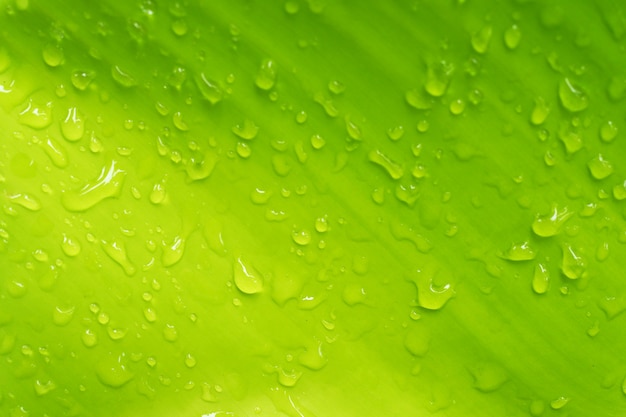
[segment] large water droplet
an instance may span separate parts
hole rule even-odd
[[[234,280],[235,284],[240,291],[245,294],[253,294],[260,293],[263,289],[263,276],[252,266],[239,257],[234,264]]]
[[[133,379],[134,375],[128,368],[126,359],[124,354],[116,355],[110,353],[107,355],[100,356],[98,361],[96,364],[96,374],[101,383],[112,388],[120,388]]]
[[[36,129],[43,129],[49,126],[52,122],[52,103],[50,102],[43,104],[37,103],[30,99],[26,106],[19,114],[18,119],[24,125]]]
[[[480,54],[484,54],[487,50],[492,36],[493,30],[492,26],[488,25],[482,28],[472,36],[471,41],[472,46],[475,51]]]
[[[126,172],[118,168],[116,161],[112,160],[108,166],[103,167],[99,176],[94,182],[87,184],[78,191],[67,191],[62,194],[62,202],[65,208],[70,211],[85,211],[99,203],[104,199],[118,196],[121,191]]]
[[[242,123],[235,125],[232,129],[233,133],[234,133],[239,137],[246,140],[251,140],[255,138],[258,134],[259,128],[254,122],[246,118]]]
[[[49,43],[44,46],[42,52],[42,56],[44,61],[48,66],[53,67],[61,66],[64,62],[64,55],[63,50],[61,46],[55,43]]]
[[[613,167],[611,163],[605,159],[604,159],[603,155],[599,154],[596,157],[589,161],[587,165],[592,176],[596,179],[601,180],[606,178],[613,173]]]
[[[368,155],[369,160],[385,169],[392,179],[397,180],[401,178],[404,174],[404,170],[401,165],[393,161],[379,150],[372,150]]]
[[[553,205],[549,214],[545,215],[537,215],[532,225],[532,230],[537,236],[546,237],[555,236],[560,232],[563,225],[573,214],[565,207],[561,210],[555,205]]]
[[[562,106],[571,112],[579,112],[585,110],[589,104],[587,96],[582,89],[568,78],[564,78],[559,84],[559,96]]]
[[[449,300],[455,296],[455,292],[451,283],[443,281],[432,272],[424,270],[418,269],[415,275],[412,279],[417,288],[417,300],[419,305],[424,308],[430,310],[440,310]]]
[[[163,248],[163,252],[162,259],[163,266],[168,267],[173,265],[179,262],[183,255],[185,247],[185,239],[179,236],[176,236],[171,244],[164,244]]]

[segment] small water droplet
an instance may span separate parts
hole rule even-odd
[[[101,383],[112,388],[120,388],[133,379],[134,375],[128,368],[126,359],[124,354],[116,355],[109,353],[110,354],[101,356],[96,364],[96,374]]]
[[[84,120],[82,116],[78,111],[76,107],[69,108],[65,119],[61,123],[61,131],[65,139],[71,142],[79,141],[84,135],[85,127]]]
[[[163,203],[165,201],[167,194],[165,188],[164,182],[161,182],[154,184],[149,197],[150,202],[155,205]]]
[[[362,140],[362,133],[360,127],[355,123],[353,121],[349,116],[346,116],[345,119],[346,130],[348,134],[349,137],[354,140],[358,141]]]
[[[368,159],[372,162],[382,167],[389,174],[392,179],[397,180],[403,177],[404,173],[403,167],[399,164],[393,161],[379,150],[372,150],[368,155]]]
[[[136,271],[136,268],[128,258],[125,246],[122,242],[116,241],[109,242],[102,240],[102,247],[104,251],[110,258],[121,266],[126,274],[130,276],[134,275]]]
[[[428,96],[424,90],[418,89],[411,89],[406,91],[405,95],[405,99],[408,104],[412,107],[419,110],[429,110],[432,106],[432,97]]]
[[[103,167],[99,176],[94,182],[87,184],[78,191],[67,191],[62,194],[62,203],[65,208],[70,211],[85,211],[107,198],[115,197],[119,195],[123,184],[126,172],[118,168],[116,161],[112,160],[109,165]]]
[[[235,284],[240,291],[245,294],[253,294],[260,293],[263,289],[263,277],[256,269],[239,257],[234,264],[234,280]]]
[[[259,128],[254,122],[246,118],[242,123],[235,125],[232,129],[233,133],[234,133],[239,137],[246,140],[251,140],[255,138],[258,134]]]
[[[402,138],[404,134],[404,128],[402,125],[398,125],[390,128],[387,130],[387,134],[390,139],[394,141],[396,141]]]
[[[529,242],[525,241],[521,243],[514,243],[505,251],[500,254],[500,257],[512,261],[526,261],[531,260],[535,258],[536,254],[535,250],[530,246]]]
[[[545,237],[549,237],[557,235],[560,232],[563,225],[573,214],[565,207],[561,210],[555,205],[553,205],[549,214],[545,215],[537,215],[532,225],[532,231],[538,236]]]
[[[310,140],[311,144],[314,149],[318,150],[324,147],[325,143],[326,143],[323,137],[322,137],[318,134],[314,134],[311,138]]]
[[[601,125],[600,130],[600,138],[605,142],[612,142],[616,138],[618,131],[617,126],[611,121],[607,121]]]
[[[604,179],[610,176],[613,172],[613,168],[612,164],[608,161],[604,159],[603,155],[599,154],[587,163],[588,167],[591,174],[595,179],[600,180]]]
[[[301,229],[303,230],[294,230],[292,233],[292,238],[295,243],[301,246],[305,246],[311,243],[311,235],[309,231],[305,229]]]
[[[163,252],[162,259],[163,266],[168,267],[173,265],[179,262],[183,255],[185,248],[185,239],[179,236],[176,236],[172,243],[164,244],[163,248]]]
[[[613,196],[616,200],[621,201],[626,199],[626,181],[624,181],[614,186],[612,192],[613,190]]]
[[[472,46],[475,51],[480,54],[486,53],[492,36],[493,30],[492,26],[489,25],[482,28],[472,36],[471,41]]]
[[[166,341],[171,342],[175,342],[178,338],[178,331],[174,325],[170,324],[165,324],[165,326],[163,330],[163,336]]]
[[[333,118],[338,116],[339,112],[335,106],[333,100],[322,93],[316,93],[314,96],[314,101],[321,105],[328,116],[333,117]]]
[[[538,97],[535,101],[535,105],[532,111],[530,118],[531,123],[536,126],[543,124],[547,118],[550,112],[550,108],[542,97]]]
[[[74,71],[71,76],[71,81],[73,86],[80,91],[84,91],[88,88],[91,83],[95,78],[95,73],[92,71]]]
[[[568,78],[564,78],[559,84],[559,96],[561,103],[565,109],[571,112],[579,112],[585,110],[589,104],[587,96],[582,89]]]
[[[331,80],[328,84],[328,88],[330,92],[336,95],[338,95],[344,92],[345,90],[345,86],[341,81],[337,80]]]
[[[56,306],[53,312],[53,321],[56,325],[60,326],[64,326],[68,324],[72,319],[74,315],[75,310],[75,306],[64,307]]]
[[[127,330],[125,329],[109,326],[107,328],[107,333],[110,338],[110,339],[115,341],[120,340],[124,338],[127,332]]]
[[[255,80],[256,85],[261,89],[266,91],[272,89],[274,86],[276,81],[277,71],[276,64],[273,60],[268,58],[263,60],[257,73]]]
[[[506,47],[512,50],[516,49],[520,43],[522,34],[520,29],[517,24],[514,24],[506,30],[504,34],[504,40]]]
[[[424,87],[427,93],[434,97],[440,97],[444,95],[447,90],[450,78],[454,70],[454,66],[444,61],[440,61],[428,65],[426,79]]]
[[[555,399],[550,402],[550,405],[552,409],[557,410],[561,409],[571,400],[567,397],[562,396]]]
[[[187,353],[184,360],[185,366],[187,366],[189,368],[193,368],[196,366],[197,362],[196,358],[190,353]]]
[[[155,322],[157,319],[157,315],[155,310],[151,307],[148,307],[144,309],[144,316],[147,321],[151,323]]]
[[[584,259],[571,245],[567,244],[562,244],[562,258],[561,269],[564,275],[568,278],[573,280],[578,279],[582,277],[586,270],[586,263]]]
[[[112,67],[111,74],[114,80],[121,86],[127,88],[133,87],[138,84],[136,80],[126,71],[116,65]]]
[[[97,344],[98,340],[97,334],[90,329],[86,329],[81,335],[81,339],[84,345],[89,348],[93,347]]]
[[[204,73],[200,73],[200,75],[195,78],[196,84],[200,92],[205,99],[210,103],[214,105],[222,100],[224,94],[222,89],[217,82],[213,80]]]
[[[532,288],[534,292],[538,294],[542,294],[546,293],[549,288],[550,275],[548,270],[544,264],[538,263],[535,267],[532,284]]]
[[[315,227],[316,231],[320,233],[324,233],[328,231],[328,223],[327,216],[321,216],[323,217],[318,217],[315,222]]]
[[[64,55],[62,47],[58,44],[54,43],[49,43],[44,46],[42,52],[42,56],[44,61],[48,66],[53,67],[58,67],[64,63]]]
[[[57,386],[54,382],[50,380],[46,380],[36,379],[35,382],[34,386],[35,392],[38,396],[43,396],[49,393],[54,390]]]
[[[457,99],[455,100],[454,100],[450,103],[449,108],[450,112],[454,115],[458,115],[462,114],[465,108],[465,102],[461,99]]]
[[[180,19],[176,19],[172,22],[171,27],[172,32],[177,36],[181,37],[182,36],[186,35],[188,31],[188,27],[187,22],[185,19],[181,18]]]

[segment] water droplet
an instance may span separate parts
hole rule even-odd
[[[618,130],[617,126],[611,121],[607,121],[601,125],[600,130],[600,138],[605,142],[610,142],[614,140],[617,136]]]
[[[187,23],[185,19],[180,18],[173,21],[171,25],[171,29],[174,34],[180,37],[185,35],[188,31],[188,27]]]
[[[7,195],[7,199],[12,202],[31,211],[39,211],[41,208],[41,204],[39,200],[35,197],[28,194],[22,193],[20,194]]]
[[[417,300],[419,305],[423,308],[430,310],[439,310],[456,294],[451,283],[436,276],[436,274],[430,271],[418,269],[412,280],[415,284],[417,288]]]
[[[260,293],[263,289],[263,277],[257,270],[246,262],[245,263],[241,257],[239,257],[234,264],[234,280],[235,284],[240,291],[245,294],[253,294]]]
[[[504,383],[508,381],[508,376],[504,368],[497,364],[489,362],[483,362],[472,367],[470,371],[474,379],[474,387],[481,392],[492,392],[500,388]]]
[[[37,103],[30,99],[24,109],[19,114],[18,118],[20,123],[26,126],[36,129],[43,129],[49,126],[52,122],[52,103],[50,102],[43,104]]]
[[[538,236],[545,237],[549,237],[557,235],[560,232],[563,225],[573,214],[565,207],[561,210],[555,205],[553,205],[549,214],[545,215],[537,215],[532,225],[533,232]]]
[[[219,158],[217,154],[211,151],[206,151],[199,159],[197,155],[195,155],[186,162],[186,173],[191,181],[199,181],[208,178],[213,172]]]
[[[571,112],[579,112],[585,110],[588,106],[588,97],[579,86],[574,83],[568,78],[564,78],[559,84],[559,96],[561,103],[565,109]]]
[[[581,136],[579,132],[572,130],[565,124],[559,131],[559,138],[563,143],[568,154],[573,154],[579,151],[583,146],[583,141]]]
[[[56,388],[56,384],[52,381],[51,380],[47,380],[45,381],[40,379],[36,379],[35,382],[34,386],[35,392],[38,396],[43,396],[54,390]]]
[[[259,128],[254,122],[246,118],[242,123],[235,125],[232,129],[233,133],[234,133],[239,137],[246,140],[251,140],[255,138],[258,134]]]
[[[289,0],[290,1],[285,2],[284,8],[286,13],[290,15],[293,15],[299,12],[299,6],[297,2]]]
[[[604,159],[603,155],[600,154],[588,162],[588,167],[591,174],[595,179],[600,180],[605,179],[613,173],[613,168],[612,164],[608,161]]]
[[[124,338],[128,330],[115,327],[109,326],[107,328],[107,332],[110,338],[110,339],[115,341],[120,340]]]
[[[42,52],[42,56],[44,61],[48,66],[53,67],[58,67],[64,63],[64,55],[63,50],[59,44],[53,43],[49,43],[44,46]]]
[[[327,97],[324,93],[316,93],[314,96],[314,101],[321,105],[328,116],[333,117],[333,118],[338,116],[339,112],[335,106],[335,105],[331,98]]]
[[[352,120],[349,116],[346,116],[345,119],[346,130],[348,134],[349,137],[354,140],[358,141],[362,140],[362,133],[360,127],[355,123]]]
[[[136,271],[135,267],[128,258],[127,253],[125,247],[123,243],[117,241],[107,242],[103,240],[102,243],[102,247],[104,251],[110,258],[121,266],[126,274],[130,276],[134,275]]]
[[[173,265],[179,262],[183,255],[185,248],[185,239],[179,236],[176,236],[171,244],[164,244],[163,248],[163,252],[162,259],[163,266],[168,267]]]
[[[155,322],[157,320],[157,316],[156,312],[153,308],[149,307],[148,307],[144,309],[144,316],[147,321],[151,323]]]
[[[444,61],[440,61],[435,63],[428,65],[426,79],[424,87],[427,93],[434,97],[440,97],[444,95],[448,87],[449,81],[454,70],[454,66]]]
[[[150,194],[149,199],[152,204],[160,204],[164,202],[167,196],[164,183],[163,182],[159,182],[159,183],[154,184]]]
[[[184,360],[185,364],[188,368],[193,368],[195,367],[197,363],[196,359],[191,353],[187,353]]]
[[[349,306],[353,306],[357,304],[361,304],[364,303],[367,296],[367,292],[361,285],[355,284],[349,284],[344,287],[344,289],[342,293],[342,297],[345,303]]]
[[[529,242],[525,241],[526,242],[512,244],[507,250],[500,254],[500,257],[512,261],[526,261],[534,259],[536,255],[535,250],[530,246]]]
[[[512,50],[516,49],[520,43],[521,37],[521,31],[519,27],[515,24],[514,24],[506,30],[504,34],[504,40],[506,47]]]
[[[314,149],[318,150],[324,147],[325,143],[326,143],[323,137],[322,137],[318,134],[314,134],[311,138],[310,140],[311,144]]]
[[[277,370],[278,376],[278,382],[282,385],[286,387],[291,387],[295,386],[300,377],[301,377],[302,373],[292,369],[292,370],[287,371],[281,367]]]
[[[532,288],[534,292],[538,294],[542,294],[546,293],[549,288],[550,275],[548,270],[544,264],[538,263],[535,267],[532,284]]]
[[[465,102],[461,99],[457,99],[455,100],[454,100],[450,103],[449,108],[450,112],[454,115],[459,115],[464,112],[465,106]]]
[[[64,326],[68,324],[72,319],[74,315],[75,310],[75,306],[64,307],[56,306],[53,312],[53,321],[56,325],[60,326]]]
[[[81,339],[84,345],[89,348],[89,347],[93,347],[97,344],[98,340],[98,338],[95,332],[94,333],[91,329],[87,329],[81,334]]]
[[[411,354],[417,357],[422,357],[426,355],[430,347],[431,339],[432,338],[430,329],[421,323],[415,323],[407,333],[404,340],[404,346]]]
[[[252,149],[250,145],[246,142],[241,142],[241,141],[237,143],[236,147],[236,151],[238,155],[242,158],[249,158],[252,153]]]
[[[570,400],[568,397],[561,396],[556,399],[552,400],[550,403],[551,408],[555,410],[558,410],[563,408]]]
[[[562,258],[561,269],[563,273],[567,278],[572,279],[578,279],[582,277],[585,272],[586,268],[586,263],[582,256],[576,251],[568,244],[562,244],[562,251],[563,255]]]
[[[222,100],[223,96],[223,91],[219,84],[213,80],[203,73],[199,73],[201,74],[195,78],[196,84],[200,92],[205,99],[210,103],[214,105]]]
[[[345,90],[345,86],[341,81],[335,80],[333,80],[328,83],[328,88],[330,92],[336,95],[338,95],[344,92]]]
[[[307,347],[305,351],[298,358],[299,363],[305,367],[312,370],[320,370],[326,365],[328,361],[324,354],[323,350],[323,346],[320,341],[316,341],[314,345]]]
[[[301,111],[297,113],[295,118],[297,123],[300,124],[302,124],[306,122],[308,118],[308,116],[306,112],[305,111]]]
[[[472,46],[475,51],[480,54],[484,54],[487,50],[492,36],[493,30],[492,26],[489,25],[482,28],[472,36],[471,41]]]
[[[95,78],[95,73],[91,71],[74,71],[71,76],[71,81],[73,86],[80,91],[84,91],[88,88],[91,83]]]
[[[379,150],[372,150],[368,155],[369,160],[385,169],[392,179],[397,180],[403,177],[404,173],[403,167],[397,163],[393,161]]]
[[[324,233],[328,231],[328,223],[327,216],[321,216],[323,217],[318,217],[315,222],[315,228],[318,233]]]
[[[134,375],[127,367],[127,361],[124,354],[116,355],[110,353],[107,355],[101,356],[96,364],[96,374],[101,383],[112,388],[120,388],[133,379]]]
[[[118,66],[116,65],[112,67],[111,74],[114,80],[121,86],[127,88],[133,87],[137,85],[137,81],[127,72]]]
[[[275,84],[277,72],[276,63],[271,59],[264,59],[261,64],[256,76],[255,82],[258,87],[263,90],[269,90],[273,88]]]
[[[613,187],[613,196],[616,200],[621,201],[626,199],[626,181],[623,182],[618,184]]]
[[[400,125],[397,126],[393,127],[392,127],[387,130],[387,134],[388,136],[391,140],[396,141],[402,138],[404,134],[404,127]]]
[[[292,238],[295,243],[301,246],[305,246],[311,243],[311,235],[309,231],[305,229],[301,229],[303,230],[294,230],[292,233]]]
[[[165,324],[165,326],[163,330],[163,335],[165,340],[169,342],[175,342],[178,338],[178,332],[175,326],[171,324]]]
[[[390,229],[393,236],[398,240],[407,240],[413,243],[418,251],[424,253],[429,253],[432,249],[432,245],[429,240],[420,234],[415,231],[412,227],[404,223],[394,221],[390,223]]]
[[[432,106],[432,98],[426,95],[426,91],[419,89],[411,89],[405,92],[405,99],[408,104],[416,109],[421,110],[429,110]]]
[[[535,101],[535,105],[532,111],[530,119],[531,123],[536,126],[543,124],[547,118],[550,112],[550,108],[542,97],[538,97]]]
[[[17,299],[22,297],[26,295],[28,288],[25,283],[17,280],[11,280],[6,283],[6,289],[10,296]]]
[[[116,161],[112,160],[108,166],[103,167],[99,176],[94,182],[87,184],[78,191],[67,191],[62,194],[62,202],[65,208],[70,211],[85,211],[107,198],[115,197],[120,194],[126,173],[126,172],[118,168]]]
[[[605,241],[600,244],[597,249],[596,254],[596,259],[600,262],[602,262],[608,259],[609,253],[609,243]]]
[[[61,123],[61,131],[65,139],[71,142],[74,142],[79,140],[83,137],[85,129],[84,120],[78,111],[76,107],[69,108],[65,119]]]

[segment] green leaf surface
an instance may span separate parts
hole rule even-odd
[[[329,416],[622,416],[626,411],[626,274],[626,178],[623,105],[626,92],[626,9],[616,1],[453,0],[366,2],[320,0],[256,1],[118,1],[0,0],[0,416],[176,416],[191,417],[260,416],[316,417]]]

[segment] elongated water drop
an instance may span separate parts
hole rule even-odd
[[[472,36],[471,43],[473,48],[477,53],[482,54],[486,53],[492,36],[493,30],[492,26],[488,25],[482,28]]]
[[[49,126],[52,122],[52,103],[50,102],[43,104],[35,102],[31,98],[28,102],[26,106],[19,114],[18,118],[19,122],[26,126],[36,129],[43,129]]]
[[[514,24],[506,30],[504,34],[504,41],[507,48],[513,50],[517,48],[521,40],[521,31],[518,25]]]
[[[251,140],[255,138],[258,134],[259,128],[254,122],[246,118],[242,123],[235,125],[232,129],[233,133],[234,133],[239,137],[246,140]]]
[[[102,241],[102,247],[104,251],[110,258],[121,266],[126,274],[130,276],[134,275],[136,271],[135,267],[129,259],[126,250],[125,246],[122,242],[116,241],[106,242],[108,241]]]
[[[77,89],[84,92],[95,78],[95,73],[91,71],[76,71],[72,73],[71,80],[73,86]]]
[[[176,236],[172,243],[164,244],[163,248],[163,252],[162,259],[163,266],[168,267],[173,265],[179,262],[183,255],[185,248],[185,239],[179,236]]]
[[[500,255],[504,259],[512,261],[524,261],[531,260],[535,258],[536,254],[535,250],[530,246],[529,242],[525,241],[526,242],[512,244],[509,248]]]
[[[263,90],[269,90],[273,88],[275,84],[276,78],[276,64],[271,58],[263,60],[259,69],[256,76],[255,82],[258,87]]]
[[[561,269],[563,273],[567,278],[572,279],[578,279],[582,277],[586,270],[586,263],[583,257],[573,248],[568,244],[562,244],[562,258]]]
[[[29,194],[23,193],[18,193],[20,194],[7,195],[8,200],[25,208],[31,211],[38,211],[42,208],[40,201],[35,197]]]
[[[234,264],[234,280],[235,284],[240,291],[245,294],[253,294],[260,293],[263,289],[263,277],[256,269],[239,257]]]
[[[118,196],[121,191],[126,172],[118,168],[116,161],[112,160],[108,166],[103,167],[99,177],[93,182],[87,184],[78,191],[72,191],[64,192],[62,196],[62,202],[65,208],[70,211],[84,211],[94,206],[107,198]]]
[[[127,88],[133,87],[137,85],[137,82],[128,72],[116,65],[112,67],[111,74],[113,79],[121,86]]]
[[[557,205],[553,205],[549,214],[545,215],[537,215],[532,225],[532,230],[537,236],[548,237],[557,235],[561,231],[562,225],[574,214],[565,207],[563,209],[559,209]]]
[[[85,129],[84,119],[78,111],[76,107],[69,108],[65,119],[61,123],[61,131],[65,139],[71,142],[74,142],[79,140],[83,137]]]
[[[559,97],[564,108],[572,112],[579,112],[584,110],[589,106],[588,97],[580,87],[575,84],[568,78],[564,78],[559,84]]]
[[[532,283],[532,288],[535,293],[539,294],[543,294],[547,292],[549,285],[550,276],[549,272],[544,264],[538,263],[535,267]]]
[[[403,167],[399,164],[393,161],[379,150],[372,150],[368,155],[368,159],[372,162],[382,167],[389,175],[392,179],[397,180],[403,177],[404,173]]]

